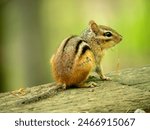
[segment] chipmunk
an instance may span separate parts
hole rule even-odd
[[[80,87],[89,87],[89,85],[85,85],[84,81],[88,78],[89,73],[91,72],[92,68],[95,68],[95,70],[102,80],[107,80],[111,79],[107,77],[103,74],[101,63],[101,61],[104,55],[105,50],[114,46],[122,40],[122,36],[116,32],[116,31],[109,27],[102,25],[97,25],[92,19],[89,23],[89,28],[84,31],[80,36],[71,36],[65,39],[60,45],[56,53],[52,56],[51,61],[52,68],[52,72],[57,83],[62,84],[66,87],[74,85]]]
[[[33,96],[34,97],[22,99],[16,104],[28,104],[32,102],[35,102],[39,100],[44,99],[48,97],[53,95],[59,91],[63,90],[68,87],[72,86],[83,87],[91,87],[97,85],[93,83],[85,83],[85,82],[93,68],[95,68],[95,70],[101,79],[105,80],[109,80],[111,78],[106,77],[103,73],[101,63],[101,61],[104,55],[105,50],[114,46],[122,40],[122,36],[116,32],[116,31],[109,27],[102,25],[97,25],[93,20],[89,22],[89,28],[87,29],[79,36],[74,35],[67,38],[63,40],[56,52],[52,57],[50,61],[52,66],[52,72],[56,81],[57,81],[58,85],[52,85],[49,90],[41,94]]]
[[[88,43],[81,38],[81,37],[73,35],[74,36],[71,36],[62,41],[55,55],[52,56],[51,61],[52,67],[52,71],[54,75],[54,77],[59,84],[63,84],[65,88],[69,86],[75,86],[86,87],[88,86],[82,83],[87,79],[87,78],[95,63],[95,61],[93,53]]]
[[[95,71],[99,76],[102,80],[111,80],[110,78],[105,76],[103,73],[103,71],[101,63],[102,59],[104,56],[106,50],[114,46],[119,43],[122,39],[122,36],[113,29],[107,26],[102,25],[98,25],[94,22],[96,21],[91,20],[89,23],[89,28],[84,31],[81,35],[81,38],[86,41],[89,45],[90,46],[95,58],[95,65],[96,63]]]

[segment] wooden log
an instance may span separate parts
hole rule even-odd
[[[94,88],[72,88],[65,90],[60,86],[58,86],[54,83],[46,84],[24,89],[20,89],[12,92],[0,93],[0,112],[101,112],[99,113],[107,112],[105,113],[114,112],[133,112],[137,109],[141,109],[146,112],[150,112],[150,65],[142,67],[136,68],[130,68],[108,74],[108,76],[112,78],[112,81],[102,81],[98,78],[90,77],[88,81],[92,81],[96,82],[98,86]]]

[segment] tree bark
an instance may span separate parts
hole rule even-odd
[[[146,66],[137,68],[130,68],[122,70],[118,72],[113,72],[107,75],[112,78],[112,81],[102,81],[98,78],[92,77],[89,78],[88,82],[92,81],[96,82],[98,86],[93,88],[72,88],[65,90],[60,86],[58,86],[54,83],[51,83],[43,85],[36,86],[31,88],[21,89],[14,91],[0,94],[0,112],[101,112],[99,113],[107,112],[105,113],[114,112],[112,113],[119,112],[133,112],[137,109],[141,109],[146,112],[150,112],[150,66]]]

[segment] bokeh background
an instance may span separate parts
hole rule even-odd
[[[106,73],[117,70],[119,64],[119,69],[142,66],[150,64],[150,57],[149,59],[150,51],[150,1],[148,0],[0,0],[0,92],[8,91],[17,89],[27,87],[48,83],[53,81],[50,70],[49,59],[63,39],[67,37],[72,34],[80,35],[83,30],[87,28],[89,20],[95,20],[97,23],[109,26],[113,28],[119,32],[123,37],[123,41],[119,44],[113,49],[109,49],[103,61],[104,71]]]

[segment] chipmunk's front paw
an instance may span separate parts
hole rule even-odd
[[[90,88],[97,87],[97,83],[93,82],[89,82],[87,83],[83,83],[78,86],[81,88]]]
[[[100,78],[103,80],[109,81],[113,80],[109,77],[104,76]]]
[[[87,86],[93,88],[93,87],[97,87],[97,83],[93,82],[89,82],[88,84],[87,82]]]

